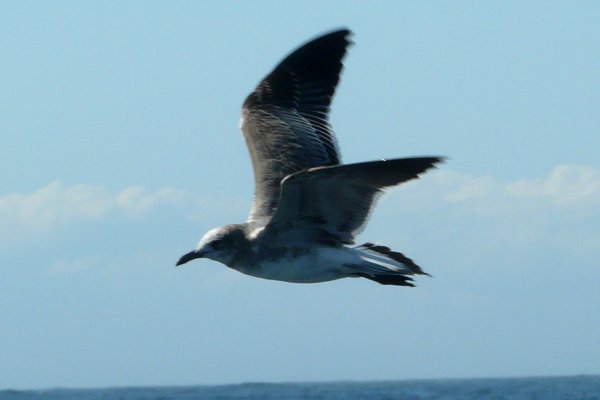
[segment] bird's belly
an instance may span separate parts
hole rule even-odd
[[[346,276],[342,266],[344,250],[320,248],[302,253],[291,251],[289,255],[282,256],[276,259],[270,260],[264,260],[256,267],[239,271],[259,278],[297,283],[313,283],[324,282],[339,279]]]

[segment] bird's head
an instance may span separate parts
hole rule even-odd
[[[207,258],[228,265],[234,257],[244,238],[244,233],[242,228],[238,225],[226,225],[211,230],[206,233],[199,242],[196,249],[182,256],[175,265],[178,266],[182,265],[194,259],[201,258]]]

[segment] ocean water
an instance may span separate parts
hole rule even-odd
[[[570,377],[487,379],[418,380],[410,381],[366,382],[298,383],[286,383],[278,384],[264,383],[212,386],[146,387],[92,389],[5,390],[0,390],[0,400],[23,400],[27,399],[54,400],[189,400],[195,399],[204,400],[264,400],[298,400],[302,399],[319,400],[341,400],[345,399],[384,400],[400,399],[405,400],[467,400],[471,399],[484,400],[522,400],[526,399],[547,400],[600,400],[600,376],[576,376]]]

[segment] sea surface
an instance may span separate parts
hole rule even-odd
[[[56,400],[167,400],[215,399],[256,400],[262,399],[293,400],[308,399],[313,400],[372,399],[393,400],[391,399],[414,400],[434,399],[439,400],[466,400],[470,399],[517,400],[527,399],[548,400],[600,400],[600,376],[574,376],[569,377],[518,378],[500,379],[464,379],[367,382],[293,383],[252,383],[231,385],[207,386],[151,387],[109,388],[95,389],[0,390],[0,400],[23,400],[27,399]]]

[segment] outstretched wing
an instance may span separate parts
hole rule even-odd
[[[255,182],[254,202],[248,221],[266,223],[275,211],[280,195],[280,186],[282,179],[288,175],[307,168],[340,164],[340,158],[334,134],[328,121],[328,113],[342,67],[342,61],[349,43],[350,30],[342,29],[312,40],[289,55],[267,76],[247,98],[243,105],[241,126],[250,154],[254,170]]]
[[[390,187],[415,178],[443,159],[439,157],[420,157],[378,161],[313,168],[293,174],[284,180],[277,210],[262,234],[267,235],[289,232],[298,237],[306,236],[314,240],[332,241],[351,244],[354,238],[364,227],[378,197],[386,187]]]

